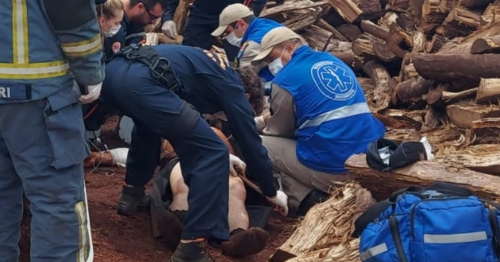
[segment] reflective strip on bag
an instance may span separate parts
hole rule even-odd
[[[384,243],[381,244],[373,247],[365,251],[360,253],[360,257],[362,261],[365,261],[371,258],[388,251],[388,248],[386,244]]]
[[[486,231],[479,231],[475,232],[468,233],[452,234],[424,234],[424,243],[444,244],[461,243],[473,242],[478,241],[487,240],[487,236]]]

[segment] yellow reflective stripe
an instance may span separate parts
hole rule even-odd
[[[28,31],[27,8],[26,0],[12,0],[12,23],[13,45],[13,63],[29,63],[29,58]]]
[[[88,223],[85,203],[82,201],[75,204],[75,211],[77,215],[78,219],[79,233],[79,246],[76,259],[77,262],[84,262],[88,260],[90,247],[89,244],[89,240]]]
[[[73,57],[78,56],[85,56],[96,52],[100,50],[101,48],[101,36],[100,34],[96,34],[93,38],[86,40],[78,42],[67,43],[61,44],[62,48],[62,49],[66,55]]]
[[[70,66],[66,60],[59,60],[61,61],[48,62],[24,64],[0,63],[0,79],[37,79],[50,78],[62,76],[67,75],[70,71]]]

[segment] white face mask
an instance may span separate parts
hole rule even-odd
[[[227,39],[228,43],[234,46],[239,47],[241,46],[242,38],[237,38],[233,30],[233,32],[232,32],[226,36],[226,41]]]
[[[102,32],[105,37],[111,37],[117,34],[120,29],[121,29],[121,25],[116,25],[118,26],[114,26],[110,28],[109,32],[105,32],[105,31]]]
[[[279,57],[275,59],[267,65],[272,75],[276,76],[277,73],[283,68],[283,64],[281,58],[285,49],[283,49]]]

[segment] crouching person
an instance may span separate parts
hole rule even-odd
[[[272,83],[272,89],[270,107],[271,117],[257,117],[258,126],[264,127],[263,145],[267,148],[275,172],[281,177],[284,191],[289,197],[290,212],[297,211],[303,214],[315,203],[326,195],[333,180],[346,179],[345,161],[353,154],[366,152],[368,143],[385,135],[385,127],[371,113],[362,90],[353,71],[345,63],[328,53],[315,51],[308,47],[300,37],[287,27],[279,27],[272,30],[263,37],[260,54],[252,62],[258,64],[263,61],[268,62],[270,67],[275,68],[275,77]]]
[[[189,189],[185,182],[183,177],[180,163],[174,152],[169,154],[165,154],[169,160],[163,166],[156,180],[152,195],[152,200],[151,215],[153,223],[153,229],[155,237],[160,237],[169,247],[174,248],[178,245],[181,237],[182,225],[184,222],[189,208],[188,199]],[[236,156],[233,148],[224,134],[217,129],[212,127],[212,129],[224,142],[228,148],[231,155],[230,162],[230,171],[228,175],[229,183],[229,207],[228,217],[230,236],[229,241],[219,242],[209,242],[214,246],[222,250],[224,254],[235,257],[247,256],[258,253],[265,248],[268,239],[268,235],[266,231],[257,227],[249,227],[249,216],[245,207],[246,191],[242,179],[238,177],[236,171],[244,173],[246,168],[246,164]],[[167,141],[163,151],[171,152],[172,148]]]

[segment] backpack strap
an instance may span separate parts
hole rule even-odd
[[[440,193],[448,195],[463,197],[473,196],[474,195],[472,191],[469,188],[462,186],[450,183],[444,182],[435,182],[429,186],[424,189],[424,191],[427,190],[434,190]]]
[[[497,256],[497,258],[500,258],[500,228],[497,215],[497,208],[493,207],[494,208],[489,208],[489,212],[488,217],[489,217],[489,221],[491,225],[493,233],[493,247]]]

